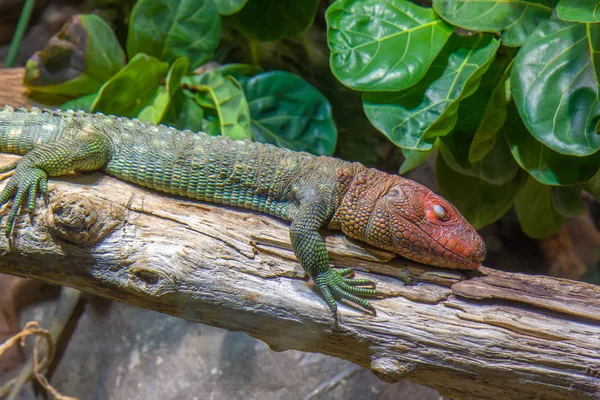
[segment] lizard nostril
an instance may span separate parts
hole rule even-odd
[[[483,240],[479,235],[475,233],[473,238],[472,241],[473,245],[473,249],[471,257],[474,261],[481,262],[485,259],[486,255],[486,248],[485,244]]]

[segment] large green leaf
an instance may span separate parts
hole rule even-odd
[[[200,75],[195,75],[190,77],[186,77],[181,81],[186,86],[199,93],[196,98],[200,105],[209,108],[213,108],[216,110],[220,126],[220,133],[225,136],[240,140],[245,138],[250,140],[251,136],[251,123],[249,106],[243,91],[239,83],[231,76],[224,77],[217,70]]]
[[[167,111],[170,101],[170,97],[165,86],[163,85],[157,87],[149,100],[149,104],[142,108],[136,118],[141,121],[156,124],[160,123]]]
[[[202,121],[202,131],[207,134],[213,136],[219,136],[221,131],[219,119],[217,116],[210,114],[206,114]]]
[[[468,159],[468,155],[469,149],[473,136],[463,132],[455,131],[441,139],[440,152],[446,163],[453,169],[461,174],[476,177],[482,179],[488,183],[496,185],[502,185],[512,180],[519,170],[519,166],[512,157],[511,152],[504,138],[500,135],[494,139],[491,151],[480,161],[471,164]]]
[[[522,45],[541,22],[550,18],[556,0],[433,0],[433,6],[436,12],[444,19],[453,24],[469,30],[487,32],[502,33],[502,43],[507,46],[518,47]]]
[[[557,213],[565,217],[575,217],[584,214],[586,210],[583,204],[581,195],[582,187],[580,184],[565,187],[555,186],[551,187],[550,195],[553,207]]]
[[[317,9],[319,2],[318,0],[249,0],[239,13],[233,15],[226,19],[228,23],[236,28],[249,38],[260,41],[275,41],[284,38],[295,37],[301,34],[312,25]]]
[[[163,120],[164,124],[181,130],[185,129],[189,129],[190,131],[197,132],[202,130],[202,119],[204,116],[204,112],[194,99],[194,95],[188,90],[178,90],[173,96]]]
[[[193,68],[212,59],[221,36],[221,20],[213,0],[140,0],[135,5],[132,12],[127,42],[127,53],[130,58],[139,53],[145,53],[164,61],[170,62],[180,57],[188,57]]]
[[[511,88],[515,102],[526,126],[536,139],[557,152],[570,155],[587,156],[600,150],[600,136],[597,132],[597,127],[600,120],[600,104],[598,100],[598,79],[594,65],[600,66],[599,42],[600,38],[600,26],[574,23],[557,20],[550,20],[542,23],[518,53],[511,74]]]
[[[99,111],[104,113],[123,116],[131,118],[136,117],[142,109],[152,101],[161,82],[167,72],[169,65],[145,54],[137,54],[131,59],[127,65],[107,82],[102,87],[92,107],[93,112]]]
[[[432,153],[434,153],[438,146],[439,141],[436,141],[432,149],[427,151],[422,151],[407,149],[402,149],[402,155],[405,157],[399,169],[398,174],[403,175],[422,164]]]
[[[458,119],[453,129],[454,131],[465,132],[472,138],[477,130],[481,122],[485,112],[485,106],[488,102],[498,79],[498,75],[503,74],[500,70],[505,63],[505,59],[502,57],[499,51],[487,70],[482,76],[478,87],[470,96],[461,99],[460,104],[457,111]]]
[[[600,22],[600,2],[597,0],[560,0],[556,8],[558,17],[563,20],[575,22],[594,23]]]
[[[337,0],[327,9],[326,16],[328,27],[328,41],[331,52],[330,64],[334,75],[345,85],[355,90],[374,91],[393,91],[405,89],[419,82],[452,33],[452,28],[437,17],[432,9],[421,7],[408,1],[378,0]]]
[[[178,90],[181,78],[188,70],[190,63],[186,57],[180,57],[171,66],[167,75],[166,85],[158,87],[151,103],[142,109],[137,118],[141,121],[146,121],[155,124],[159,124],[165,116],[169,106],[171,99]]]
[[[337,139],[337,132],[333,119],[329,102],[321,93],[301,77],[297,75],[281,71],[271,71],[248,78],[239,78],[249,103],[252,121],[252,130],[255,141],[274,144],[278,146],[298,151],[305,151],[318,155],[331,155],[334,151]]]
[[[242,9],[248,0],[213,0],[218,11],[222,15],[230,15],[235,13]]]
[[[515,209],[523,231],[529,236],[533,238],[545,238],[557,232],[564,222],[564,218],[554,210],[551,194],[551,187],[541,184],[537,180],[530,176],[527,181],[524,187],[515,199]]]
[[[174,127],[181,130],[187,129],[196,132],[201,131],[203,126],[203,118],[204,114],[203,110],[196,102],[192,93],[187,90],[180,90],[175,92],[171,100],[163,121],[165,125]]]
[[[24,82],[32,91],[73,95],[94,93],[113,75],[125,65],[125,54],[111,28],[106,22],[96,15],[76,15],[63,26],[62,30],[49,40],[43,51],[36,53],[27,61]]]
[[[372,124],[399,147],[423,151],[430,150],[437,137],[445,135],[453,128],[456,122],[458,106],[461,100],[470,95],[477,89],[482,75],[488,68],[500,43],[490,35],[478,34],[468,37],[453,35],[433,63],[422,81],[410,88],[399,92],[364,92],[363,99],[365,112]]]
[[[600,151],[592,156],[582,157],[572,156],[561,154],[547,147],[534,138],[525,127],[512,103],[508,109],[508,116],[502,131],[508,143],[514,157],[521,167],[527,171],[536,179],[542,183],[549,185],[567,186],[590,180],[600,167]]]
[[[483,75],[476,91],[471,95],[461,100],[457,113],[458,117],[451,135],[451,141],[456,142],[460,153],[456,154],[456,158],[464,169],[472,169],[473,165],[484,159],[487,154],[494,149],[496,134],[492,125],[500,123],[497,119],[504,118],[505,111],[499,103],[493,100],[507,67],[513,58],[515,52],[508,48],[501,47],[487,71]],[[496,114],[489,111],[493,104],[500,106],[494,110]],[[476,173],[474,176],[484,177]],[[454,168],[459,172],[462,170]],[[473,153],[477,157],[472,157]],[[449,143],[447,147],[453,144]]]
[[[180,83],[182,78],[188,71],[190,67],[190,60],[186,57],[182,57],[177,59],[172,63],[166,78],[166,86],[169,93],[173,96],[180,88]]]
[[[506,58],[503,58],[504,63],[499,64],[504,68],[504,72],[498,77],[497,75],[493,77],[493,81],[494,86],[488,101],[483,115],[475,133],[472,143],[469,150],[469,161],[473,163],[480,161],[491,151],[494,146],[494,142],[496,135],[506,121],[507,113],[507,105],[511,98],[510,85],[510,71],[512,62]]]
[[[436,165],[436,174],[440,193],[459,209],[468,221],[477,229],[489,224],[501,218],[511,207],[517,194],[525,181],[526,174],[522,173],[517,174],[512,180],[503,185],[493,185],[479,178],[460,174],[448,166],[441,155],[438,155]]]

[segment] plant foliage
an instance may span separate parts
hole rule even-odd
[[[452,201],[477,228],[495,221],[514,205],[524,231],[532,237],[546,237],[559,229],[565,217],[581,213],[581,191],[585,190],[597,197],[597,183],[600,179],[600,112],[599,91],[600,63],[600,16],[596,0],[533,0],[525,2],[514,0],[433,0],[433,8],[420,7],[407,0],[373,2],[358,0],[336,0],[327,12],[331,70],[344,85],[361,91],[365,113],[373,125],[404,151],[406,160],[400,170],[406,173],[439,147],[436,171],[441,193]],[[440,32],[443,26],[445,32],[454,31],[447,40]]]
[[[221,39],[223,22],[220,14],[227,15],[231,25],[248,34],[250,39],[269,40],[298,35],[309,27],[315,17],[317,1],[277,2],[261,0],[140,0],[133,6],[126,42],[128,62],[116,36],[105,21],[94,15],[80,15],[73,18],[55,38],[51,39],[45,49],[28,62],[25,82],[33,91],[57,93],[75,96],[83,95],[65,103],[60,107],[125,116],[155,123],[164,123],[178,128],[276,144],[321,155],[332,155],[337,139],[337,131],[329,102],[320,92],[300,76],[280,71],[263,72],[260,67],[246,64],[228,64],[218,67],[210,64],[214,59]],[[281,23],[265,24],[256,18],[258,12]]]

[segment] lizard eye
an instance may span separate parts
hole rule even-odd
[[[388,193],[388,195],[392,197],[396,197],[400,196],[400,191],[399,193],[398,189],[391,189]]]
[[[432,208],[434,214],[437,218],[438,219],[444,221],[448,219],[448,214],[444,207],[438,204],[434,204]]]

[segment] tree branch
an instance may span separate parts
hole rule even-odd
[[[26,214],[18,218],[12,241],[0,240],[0,273],[44,280],[198,322],[247,333],[268,343],[276,351],[294,349],[337,356],[373,370],[379,378],[393,383],[404,377],[434,388],[448,397],[466,399],[494,398],[594,399],[600,397],[600,288],[580,282],[496,271],[485,268],[470,274],[427,267],[394,258],[392,254],[352,242],[338,234],[328,234],[327,243],[335,265],[356,267],[360,276],[377,281],[386,298],[372,301],[378,312],[376,317],[344,305],[339,308],[339,325],[335,327],[328,307],[301,270],[290,248],[287,224],[265,215],[163,195],[96,173],[51,180],[48,206],[40,200],[32,222]],[[414,283],[407,286],[397,279],[408,275]],[[1,156],[0,165],[15,157]]]

